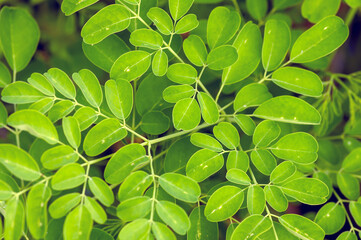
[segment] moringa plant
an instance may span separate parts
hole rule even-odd
[[[0,39],[4,63],[0,63],[0,126],[8,135],[0,146],[0,190],[1,234],[5,240],[32,239],[149,240],[197,239],[258,240],[326,239],[355,240],[361,231],[361,203],[359,182],[361,171],[361,73],[345,74],[332,71],[331,64],[336,52],[347,40],[351,23],[361,5],[361,0],[347,0],[342,4],[348,11],[344,20],[336,14],[340,8],[341,0],[249,0],[245,1],[199,0],[119,0],[115,2],[92,0],[62,0],[61,12],[78,23],[82,40],[82,51],[93,65],[91,69],[79,69],[70,75],[54,65],[44,72],[36,72],[29,63],[38,48],[40,32],[37,22],[23,7],[2,5],[0,13]],[[305,28],[299,27],[303,17],[312,24]],[[311,214],[298,211],[302,206],[311,209]],[[30,73],[19,76],[26,67]]]

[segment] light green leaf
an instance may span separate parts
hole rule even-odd
[[[258,150],[253,150],[251,153],[251,161],[260,172],[265,175],[270,175],[277,165],[277,162],[275,158],[268,150],[264,149],[256,149]]]
[[[237,61],[238,56],[236,48],[232,46],[228,45],[225,45],[214,48],[208,55],[207,58],[207,65],[210,69],[215,70],[221,70],[226,68],[230,66]]]
[[[176,83],[183,84],[191,84],[195,83],[198,74],[196,69],[190,65],[189,64],[181,63],[177,63],[170,66],[167,72],[167,75],[168,79]]]
[[[357,148],[353,150],[345,157],[345,158],[342,163],[342,167],[343,171],[353,173],[353,172],[357,172],[361,170],[361,148]]]
[[[191,227],[191,223],[185,211],[180,207],[174,203],[167,201],[158,201],[156,204],[156,211],[160,218],[177,233],[180,235],[185,235],[190,228]]]
[[[247,195],[247,208],[250,215],[258,214],[262,214],[262,213],[264,210],[266,202],[265,195],[263,190],[260,186],[252,185],[248,188]]]
[[[202,117],[206,123],[211,124],[213,124],[217,122],[219,118],[219,113],[216,102],[207,94],[203,92],[199,92],[197,95],[197,98],[201,109]]]
[[[47,169],[54,170],[59,168],[70,163],[75,163],[79,159],[79,155],[69,146],[65,145],[61,145],[49,149],[44,152],[41,157],[41,162],[43,166]]]
[[[105,182],[105,181],[100,178],[96,177],[92,177],[88,179],[89,188],[90,190],[93,194],[102,204],[106,206],[110,206],[114,201],[114,197],[113,193],[111,189]]]
[[[74,102],[73,102],[69,100],[62,100],[53,105],[53,107],[49,110],[48,117],[53,123],[54,123],[70,114],[74,109],[75,107]]]
[[[289,231],[294,235],[302,239],[306,240],[310,239],[317,240],[323,240],[325,236],[325,233],[322,228],[312,221],[307,218],[304,217],[296,214],[285,214],[279,218],[279,222]]]
[[[240,137],[238,131],[231,123],[225,122],[221,122],[213,128],[213,132],[215,137],[224,145],[228,148],[231,149],[235,149],[239,146],[240,142]]]
[[[149,187],[153,181],[152,177],[147,173],[143,171],[136,171],[127,176],[119,188],[118,195],[118,200],[121,202],[128,199],[139,196],[142,196],[144,193]]]
[[[70,116],[72,117],[69,117],[63,118],[62,123],[64,134],[66,138],[72,147],[76,149],[80,146],[81,140],[81,134],[79,125],[78,120],[74,117]]]
[[[330,16],[323,19],[315,25],[306,31],[299,37],[297,39],[293,46],[290,57],[291,61],[297,63],[301,63],[310,62],[320,58],[327,55],[335,50],[341,46],[345,42],[348,37],[349,32],[348,28],[345,24],[342,19],[336,16]]]
[[[227,8],[222,6],[217,8],[213,9],[208,19],[207,28],[207,40],[208,44],[211,49],[215,48],[224,44],[231,40],[238,30],[240,26],[241,20],[240,16],[236,11],[232,11]]]
[[[175,27],[175,33],[179,34],[183,34],[189,32],[194,29],[198,27],[199,23],[195,14],[189,14],[185,16],[178,21]]]
[[[188,85],[174,85],[166,88],[163,92],[163,99],[168,102],[171,103],[175,103],[182,99],[189,98],[193,96],[195,92],[195,90],[192,86]]]
[[[128,199],[120,203],[117,208],[117,215],[122,221],[126,222],[133,221],[137,219],[145,217],[151,210],[153,200],[149,197],[145,196],[138,196],[140,197],[136,197]]]
[[[76,163],[72,163],[64,166],[57,171],[54,175],[51,181],[53,190],[60,190],[71,189],[76,187],[84,183],[86,179],[85,171],[83,167],[80,164]]]
[[[351,201],[349,204],[349,209],[352,216],[356,223],[360,226],[361,224],[361,203],[359,202]],[[338,221],[341,226],[341,223],[343,223],[342,225],[342,227],[345,222],[345,213],[341,206],[338,206],[342,208],[337,210],[338,213],[336,213],[337,212],[333,209],[331,209],[335,212],[334,216],[333,217],[339,217],[341,214],[343,218],[343,222],[342,221]],[[335,216],[336,214],[338,215],[336,216]],[[343,211],[340,211],[341,210]]]
[[[165,173],[159,177],[159,183],[162,188],[169,194],[174,197],[185,202],[193,203],[197,202],[201,194],[201,190],[197,182],[192,179],[192,178],[176,173]]]
[[[299,164],[308,164],[312,163],[316,161],[318,156],[317,152],[318,150],[318,144],[315,138],[311,135],[307,133],[301,132],[295,132],[297,133],[292,133],[284,136],[275,144],[270,148],[273,154],[279,158],[292,161]]]
[[[89,19],[83,27],[81,33],[81,35],[85,43],[90,44],[94,44],[98,43],[111,34],[119,32],[125,30],[129,26],[130,22],[130,14],[128,10],[123,6],[119,4],[112,4],[103,8]]]
[[[214,152],[208,149],[201,149],[192,155],[192,156],[189,160],[186,166],[186,170],[187,176],[188,176],[194,179],[199,182],[203,181],[220,170],[224,164],[224,160],[221,153]]]
[[[152,61],[152,70],[155,76],[164,76],[166,73],[168,69],[168,57],[166,53],[161,49],[155,53],[155,54]]]
[[[236,168],[244,171],[245,172],[248,170],[249,166],[249,158],[247,154],[243,151],[231,151],[228,156],[226,166],[227,170],[229,170],[233,168]]]
[[[292,162],[288,161],[283,161],[285,162],[280,163],[272,172],[270,176],[270,181],[273,183],[277,184],[281,183],[285,181],[291,177],[296,173],[296,167]]]
[[[98,114],[95,111],[95,110],[89,107],[82,107],[75,112],[74,116],[78,121],[81,132],[82,131],[86,129],[92,125],[98,118]]]
[[[10,185],[4,181],[2,180],[0,180],[0,200],[3,201],[7,200],[13,196],[14,192]]]
[[[173,24],[172,20],[166,11],[158,7],[153,7],[148,11],[147,16],[149,19],[153,21],[157,28],[162,34],[167,35],[171,34],[171,33],[173,29]]]
[[[206,64],[206,59],[208,54],[207,49],[203,41],[199,36],[195,35],[191,35],[183,41],[183,49],[185,54],[190,62],[197,66],[202,66]]]
[[[145,240],[149,239],[149,235],[151,228],[151,222],[147,219],[138,219],[128,224],[124,227],[123,227],[118,236],[118,239],[137,240]]]
[[[345,0],[346,3],[352,8],[356,8],[360,6],[361,6],[361,1],[359,0]]]
[[[346,231],[342,233],[337,237],[337,240],[357,240],[357,237],[355,233],[350,231],[348,231],[350,232]]]
[[[336,233],[340,230],[341,230],[345,223],[346,219],[346,217],[344,209],[338,204],[332,203],[334,202],[330,202],[325,205],[318,211],[314,221],[324,230],[327,235],[330,235]],[[352,201],[350,204],[350,212],[352,207],[351,208]]]
[[[99,203],[94,199],[88,196],[85,197],[84,205],[89,212],[92,218],[95,222],[99,224],[103,224],[106,222],[107,218],[106,212],[105,211]]]
[[[169,0],[169,9],[174,21],[176,21],[186,14],[191,7],[194,1],[195,0]]]
[[[325,17],[332,15],[335,15],[338,11],[340,6],[341,0],[305,0],[302,5],[302,16],[307,19],[312,23],[316,23],[321,20]]]
[[[264,33],[264,39],[262,49],[262,61],[263,67],[266,72],[275,70],[283,61],[290,47],[291,39],[291,34],[290,30],[288,26],[284,21],[274,20],[268,20],[266,23]]]
[[[214,222],[218,222],[223,221],[234,215],[238,211],[242,204],[244,199],[244,195],[243,191],[239,188],[234,186],[223,186],[215,191],[211,196],[208,201],[205,208],[204,214],[209,221]]]
[[[18,81],[10,84],[5,87],[1,93],[2,98],[2,101],[13,104],[21,104],[32,103],[37,101],[45,97],[42,93],[35,88],[29,84],[25,82]]]
[[[74,85],[71,80],[65,72],[57,68],[50,68],[44,75],[59,92],[64,96],[70,99],[75,99],[76,95],[76,90]]]
[[[352,200],[356,200],[360,195],[359,180],[350,174],[346,173],[342,173],[341,172],[337,173],[337,184],[343,195],[348,199]]]
[[[157,240],[175,240],[177,239],[175,235],[165,224],[158,222],[154,222],[152,225],[152,231]]]
[[[251,181],[247,173],[240,169],[235,168],[231,168],[233,169],[228,170],[226,175],[226,179],[231,182],[234,183],[242,185],[250,185]]]
[[[273,222],[273,227],[272,227],[265,232],[258,236],[257,240],[277,240],[281,239],[294,240],[299,240],[299,238],[298,238],[291,233],[284,227],[279,223],[277,222]]]
[[[132,86],[128,81],[119,79],[117,81],[113,80],[108,80],[105,85],[105,92],[107,103],[110,109],[115,116],[120,119],[126,119],[130,114],[132,110],[133,104],[133,90]]]
[[[258,107],[253,114],[256,117],[282,122],[297,124],[308,125],[318,125],[321,121],[321,117],[319,112],[312,106],[308,103],[301,99],[295,97],[289,96],[278,96],[280,97],[275,97],[265,102]]]
[[[114,63],[110,71],[110,77],[115,80],[119,79],[123,79],[131,81],[143,75],[147,71],[150,66],[151,62],[151,55],[144,51],[136,50],[125,53],[118,58]]]
[[[188,232],[187,235],[187,240],[214,240],[219,239],[219,235],[218,224],[216,223],[209,222],[204,215],[204,210],[205,206],[200,206],[193,209],[190,215],[191,227]]]
[[[69,213],[66,218],[64,224],[64,231],[63,229],[64,240],[81,239],[89,239],[93,224],[92,218],[91,215],[87,209],[84,205],[79,205],[79,206]]]
[[[195,133],[191,135],[191,139],[190,140],[192,144],[198,147],[202,148],[206,148],[213,151],[220,152],[223,150],[222,145],[215,139],[209,135],[208,134],[200,133]]]
[[[4,216],[5,221],[4,226],[4,239],[16,240],[21,238],[22,235],[24,230],[25,220],[25,212],[23,203],[21,199],[19,198],[14,197],[9,200],[6,204],[6,208]]]
[[[38,111],[43,114],[45,114],[53,107],[54,103],[54,102],[53,98],[44,98],[30,105],[29,108],[30,109]]]
[[[256,127],[256,125],[252,118],[246,115],[242,114],[239,114],[233,117],[235,121],[244,133],[249,136],[252,136]]]
[[[198,126],[198,123],[199,125],[201,119],[201,115],[200,108],[196,100],[192,98],[188,98],[180,100],[179,100],[174,107],[173,110],[172,117],[173,115],[173,123],[174,127],[178,130],[191,130]]]
[[[259,21],[265,17],[268,9],[268,1],[266,0],[246,0],[246,6],[249,13],[252,17],[253,18]]]
[[[283,212],[287,210],[288,206],[288,201],[281,189],[275,186],[269,185],[264,187],[264,191],[267,202],[273,209],[279,212]]]
[[[266,147],[271,143],[278,138],[281,132],[281,129],[277,123],[269,120],[265,120],[260,123],[259,123],[255,129],[253,137],[253,142],[256,147]]]
[[[117,151],[115,155],[110,159],[105,169],[104,176],[105,180],[111,184],[118,184],[124,180],[133,170],[143,164],[148,163],[149,159],[146,154],[144,147],[139,144],[130,144],[123,147]]]
[[[314,73],[308,70],[303,69],[294,67],[283,67],[285,68],[280,68],[273,72],[271,81],[277,85],[285,89],[307,96],[316,97],[320,97],[323,91],[323,85],[321,79]]]
[[[26,217],[27,225],[32,236],[38,239],[44,238],[47,231],[48,219],[47,204],[51,197],[51,192],[50,188],[46,185],[42,183],[43,184],[38,184],[32,187],[28,194],[26,204]]]
[[[8,113],[6,108],[2,102],[0,102],[0,129],[1,127],[1,126],[5,126],[7,122]]]
[[[66,16],[72,15],[74,13],[95,3],[99,1],[97,0],[64,0],[63,2],[62,0],[61,8],[62,12],[64,12]]]
[[[261,215],[251,215],[244,219],[236,228],[231,236],[231,240],[246,239],[256,239],[256,237],[267,231],[267,230],[271,228],[272,224],[269,218]]]
[[[50,204],[49,208],[49,212],[52,218],[56,219],[64,217],[68,212],[80,203],[81,199],[82,198],[80,193],[69,193],[71,194],[66,194],[58,198],[53,202]]]
[[[93,106],[97,108],[101,105],[103,98],[103,94],[99,81],[94,73],[87,69],[83,69],[78,72],[79,73],[75,73],[71,76],[75,82],[79,87],[85,97],[89,103]]]
[[[32,73],[31,76],[27,80],[31,85],[44,94],[50,96],[55,96],[55,92],[54,88],[50,83],[45,76],[39,73]]]
[[[280,187],[285,194],[289,196],[294,198],[300,202],[310,205],[318,205],[326,202],[329,191],[327,185],[321,181],[317,179],[311,178],[300,178],[287,182],[282,186]]]
[[[4,88],[6,86],[11,83],[11,78],[12,78],[8,69],[1,61],[0,64],[0,88]]]
[[[142,131],[149,134],[156,135],[162,134],[168,130],[170,126],[170,121],[169,117],[162,112],[158,111],[153,111],[145,114],[142,118],[140,128],[141,126]]]
[[[126,137],[127,131],[122,127],[117,119],[110,118],[112,119],[106,119],[100,122],[88,132],[84,140],[83,146],[85,153],[89,156],[94,156],[98,155],[103,152],[115,143]]]
[[[138,47],[142,47],[152,49],[159,49],[163,44],[163,39],[161,35],[155,31],[150,29],[137,29],[131,33],[130,38],[129,40],[132,45]]]
[[[2,46],[2,50],[5,57],[9,65],[15,72],[19,72],[25,68],[29,63],[35,52],[37,48],[40,37],[40,31],[38,25],[34,19],[26,10],[22,8],[10,7],[5,6],[1,8],[0,17],[0,25],[2,26],[0,32],[0,41]]]
[[[269,92],[267,87],[266,86],[261,84],[254,83],[244,86],[237,94],[235,100],[233,104],[235,113],[236,112],[240,112],[250,107],[258,106],[262,104],[264,102],[272,98],[272,96]]]

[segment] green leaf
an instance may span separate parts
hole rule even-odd
[[[53,107],[54,103],[54,102],[53,98],[44,98],[30,105],[29,108],[30,109],[38,111],[43,114],[45,114]]]
[[[271,143],[278,138],[281,132],[281,129],[277,123],[269,120],[265,120],[260,123],[259,123],[255,129],[253,137],[253,142],[256,147],[266,147]]]
[[[36,180],[40,177],[41,173],[40,172],[39,167],[34,159],[25,151],[13,145],[9,144],[0,144],[0,163],[3,165],[15,176],[26,181],[32,181]]]
[[[187,176],[188,176],[199,182],[203,181],[220,170],[223,166],[224,164],[224,160],[222,156],[222,154],[212,151],[208,149],[202,149],[193,154],[189,160],[186,166],[186,170]]]
[[[64,231],[63,229],[64,240],[79,239],[89,239],[93,224],[92,218],[91,215],[87,209],[84,205],[79,205],[79,206],[69,213],[66,217],[64,224]]]
[[[3,201],[7,200],[13,196],[14,192],[10,185],[4,181],[2,180],[0,180],[0,200]]]
[[[202,148],[206,148],[213,151],[220,152],[223,150],[222,145],[215,139],[209,135],[202,133],[195,133],[191,135],[191,139],[190,140],[192,144],[198,147]]]
[[[43,98],[44,96],[42,93],[28,83],[18,81],[20,82],[15,82],[10,84],[5,87],[1,93],[2,99],[2,101],[13,104],[21,104],[32,103],[37,101]]]
[[[234,183],[242,185],[250,185],[251,181],[247,173],[240,169],[235,168],[231,168],[233,169],[228,170],[226,175],[226,179],[231,182]]]
[[[122,182],[133,170],[143,164],[148,163],[149,159],[146,154],[144,147],[139,144],[130,144],[123,147],[117,151],[109,161],[105,169],[104,173],[104,177],[107,182],[111,184],[118,184]]]
[[[176,21],[186,14],[191,7],[194,1],[195,0],[169,0],[169,9],[174,21]]]
[[[131,50],[124,41],[116,35],[112,34],[104,39],[100,42],[96,44],[87,44],[84,42],[82,42],[82,48],[85,55],[92,63],[105,71],[109,73],[112,66],[119,56]]]
[[[323,90],[323,85],[321,79],[316,74],[311,71],[295,67],[284,67],[276,70],[272,75],[272,82],[281,87],[290,91],[308,96],[315,97],[321,97]]]
[[[269,218],[261,215],[251,215],[244,219],[236,228],[233,233],[231,237],[231,240],[244,239],[256,239],[256,237],[267,231],[267,230],[271,228],[272,224]]]
[[[24,230],[25,218],[25,212],[23,203],[20,198],[13,197],[6,204],[6,208],[4,216],[5,221],[4,226],[4,239],[20,239],[22,235]]]
[[[175,27],[175,33],[179,34],[183,34],[189,32],[194,29],[198,27],[199,23],[195,14],[189,14],[185,16],[178,21]]]
[[[72,147],[76,149],[80,146],[81,140],[81,134],[79,125],[78,120],[74,117],[70,116],[72,117],[69,117],[63,118],[62,123],[64,134],[66,138]]]
[[[168,102],[171,103],[175,103],[182,99],[189,98],[193,96],[195,92],[195,90],[192,86],[188,85],[174,85],[166,88],[163,92],[163,99]]]
[[[330,202],[325,205],[318,211],[314,221],[324,230],[327,235],[330,235],[336,233],[340,230],[341,230],[345,223],[346,219],[346,217],[344,209],[338,204],[331,202]],[[351,212],[351,207],[352,201],[350,204],[350,210]]]
[[[153,181],[152,177],[147,173],[143,171],[136,171],[127,176],[119,188],[118,195],[118,200],[121,202],[128,199],[139,196],[142,196],[144,193],[149,187]]]
[[[218,222],[223,221],[231,217],[238,211],[242,204],[244,199],[244,195],[243,191],[239,188],[234,186],[223,186],[215,191],[211,196],[208,201],[205,208],[204,214],[209,221],[214,222]]]
[[[151,229],[151,222],[147,219],[138,219],[128,224],[124,227],[121,230],[118,236],[118,239],[137,240],[145,240],[149,238],[149,234]]]
[[[142,47],[152,49],[159,49],[163,44],[163,39],[161,35],[155,31],[150,29],[137,29],[131,33],[130,38],[129,40],[132,45],[138,47]]]
[[[295,132],[297,133],[292,133],[284,136],[275,144],[270,148],[273,154],[279,158],[292,161],[299,164],[308,164],[312,163],[316,161],[318,156],[317,152],[318,150],[318,144],[315,138],[311,135],[307,133],[301,132]]]
[[[192,179],[192,178],[176,173],[165,173],[159,177],[159,183],[162,188],[169,194],[174,197],[185,202],[193,203],[197,202],[201,194],[201,190],[197,182]]]
[[[168,130],[170,126],[170,121],[169,117],[162,112],[158,111],[152,111],[154,112],[149,112],[145,114],[142,118],[140,128],[141,126],[142,131],[149,134],[156,135],[162,134]]]
[[[345,157],[345,158],[342,163],[342,167],[343,171],[351,173],[360,171],[361,169],[361,148],[357,148],[353,150]]]
[[[251,136],[252,136],[256,127],[256,125],[252,118],[246,115],[242,114],[239,114],[235,116],[234,115],[234,119],[237,124],[246,135]]]
[[[105,93],[107,102],[110,109],[115,116],[120,119],[126,119],[130,114],[132,110],[133,104],[133,90],[132,86],[128,81],[119,79],[120,80],[114,81],[116,80],[108,80],[105,84]]]
[[[216,102],[207,94],[203,92],[199,92],[197,95],[197,98],[201,109],[202,117],[206,123],[211,124],[212,124],[216,123],[219,119],[219,113]]]
[[[349,204],[349,209],[352,216],[356,223],[360,226],[361,224],[361,203],[359,202],[351,201]],[[338,206],[342,208],[340,210],[339,208],[336,214],[336,212],[333,208],[332,210],[335,212],[334,217],[337,213],[337,216],[336,217],[341,215],[342,214],[344,215],[342,216],[344,221],[343,220],[342,224],[343,222],[342,227],[345,222],[345,213],[341,206]],[[341,225],[341,221],[339,221],[339,225]],[[341,210],[343,211],[340,211]]]
[[[152,61],[152,70],[155,76],[164,76],[168,70],[168,57],[166,53],[161,49],[155,53],[155,54]]]
[[[130,22],[130,14],[128,10],[123,6],[119,4],[112,4],[103,8],[89,19],[83,27],[81,33],[81,35],[85,43],[90,44],[94,44],[98,43],[111,34],[119,32],[125,30],[129,26]]]
[[[126,222],[135,220],[141,218],[145,217],[151,210],[153,200],[149,197],[145,196],[138,196],[140,197],[136,197],[128,199],[120,203],[117,208],[117,215],[122,221]]]
[[[76,187],[84,183],[86,179],[85,171],[83,167],[80,164],[76,163],[72,163],[66,165],[62,167],[56,172],[51,181],[53,190],[60,190],[71,189]]]
[[[318,205],[326,202],[329,191],[327,185],[321,181],[317,179],[311,178],[300,178],[287,182],[282,186],[280,187],[285,194],[289,196],[294,198],[300,202],[310,205]]]
[[[303,0],[273,0],[273,8],[276,10],[281,10],[292,6],[297,4]]]
[[[228,156],[226,166],[227,170],[229,170],[233,168],[236,168],[244,171],[245,172],[248,170],[249,166],[249,158],[247,154],[243,151],[231,151]]]
[[[264,85],[256,83],[255,83],[244,86],[237,94],[235,100],[233,104],[235,113],[236,112],[240,112],[250,107],[258,106],[262,104],[264,102],[272,98],[272,96],[269,92],[267,87]]]
[[[61,94],[67,98],[71,99],[75,99],[76,95],[76,90],[74,85],[71,80],[65,72],[57,68],[50,68],[44,75],[51,83]]]
[[[50,96],[55,96],[55,92],[54,88],[50,83],[45,76],[39,73],[32,73],[30,78],[27,79],[28,83],[29,83],[38,90],[44,94]]]
[[[352,8],[356,8],[360,6],[361,6],[361,1],[359,0],[345,0],[346,3]]]
[[[281,189],[275,186],[269,185],[264,187],[264,191],[267,202],[273,209],[279,212],[283,212],[287,210],[288,206],[288,201]]]
[[[207,57],[207,65],[210,69],[215,70],[221,70],[226,68],[230,66],[237,61],[238,56],[236,48],[232,46],[228,45],[224,45],[215,48],[211,50]]]
[[[69,146],[65,145],[61,145],[49,149],[44,152],[41,157],[41,162],[43,166],[47,169],[54,170],[59,168],[70,163],[75,163],[79,159],[79,155]]]
[[[182,63],[177,63],[170,66],[167,72],[167,75],[168,79],[176,83],[183,84],[191,84],[195,83],[198,73],[197,75],[197,71],[195,68],[188,64]]]
[[[38,184],[31,188],[28,194],[26,204],[26,217],[27,225],[32,236],[37,239],[44,238],[47,231],[48,219],[47,204],[51,197],[51,192],[50,188],[46,185],[42,183],[43,184]]]
[[[79,73],[75,73],[71,76],[75,82],[79,87],[85,97],[90,104],[96,108],[100,107],[101,104],[103,100],[103,94],[99,81],[94,73],[87,69],[83,69],[78,72]]]
[[[162,34],[166,35],[170,35],[173,29],[173,24],[172,20],[166,11],[158,7],[153,7],[148,11],[147,16],[149,19],[153,21],[157,28]]]
[[[110,119],[105,119],[99,123],[88,132],[84,140],[83,146],[85,153],[89,156],[96,156],[100,154],[110,147],[110,146],[127,136],[127,131],[122,127],[117,119],[112,118]]]
[[[252,17],[253,18],[259,21],[265,17],[268,9],[268,1],[266,0],[246,0],[246,6],[249,13]]]
[[[2,46],[2,50],[5,57],[9,65],[15,72],[19,72],[25,68],[29,63],[35,52],[37,48],[40,37],[40,31],[38,25],[34,19],[26,10],[22,8],[10,7],[5,6],[1,8],[0,17],[0,25],[2,26],[0,32],[0,41]]]
[[[79,109],[78,109],[73,116],[78,120],[79,126],[81,131],[85,130],[86,129],[92,125],[98,118],[98,114],[95,111],[95,110],[89,107],[83,107]]]
[[[264,119],[269,119],[275,121],[297,124],[308,125],[318,125],[321,121],[321,117],[319,112],[312,106],[308,103],[301,99],[295,97],[289,96],[278,96],[280,97],[275,97],[265,102],[258,107],[253,114],[256,118],[257,117]]]
[[[207,49],[203,41],[199,36],[195,35],[191,35],[183,41],[183,49],[185,54],[190,62],[197,66],[202,66],[206,64],[207,55],[208,55]]]
[[[357,237],[355,233],[350,231],[351,232],[344,231],[346,232],[341,233],[337,238],[337,240],[357,240]]]
[[[281,183],[285,181],[291,177],[296,173],[296,167],[292,162],[288,161],[283,161],[285,162],[280,163],[272,172],[270,176],[270,181],[275,184],[277,184]]]
[[[348,199],[352,200],[356,200],[360,195],[359,180],[350,174],[346,173],[342,173],[341,172],[337,173],[337,184],[343,195]]]
[[[176,240],[176,236],[175,235],[165,224],[158,222],[154,222],[152,225],[152,231],[157,240]]]
[[[84,205],[89,212],[92,218],[95,222],[99,224],[103,224],[106,222],[107,218],[106,212],[105,211],[99,203],[94,199],[88,196],[85,197]]]
[[[114,63],[110,71],[110,77],[115,80],[120,79],[131,81],[143,75],[147,71],[150,66],[151,62],[151,55],[144,51],[136,50],[125,53],[118,58]]]
[[[5,126],[7,122],[8,113],[6,108],[2,102],[0,102],[0,129],[1,127],[1,126]]]
[[[297,240],[300,239],[296,237],[291,233],[284,227],[279,223],[277,222],[273,222],[273,227],[272,227],[265,232],[258,236],[257,240],[273,240],[282,239],[293,240]]]
[[[325,233],[322,228],[312,221],[302,216],[294,214],[285,214],[279,218],[279,222],[289,231],[294,235],[302,239],[306,239],[323,240],[325,236]]]
[[[215,48],[224,44],[231,40],[238,30],[240,26],[241,20],[240,16],[236,11],[232,11],[225,7],[217,7],[213,9],[208,19],[207,28],[207,40],[208,44],[211,49]]]
[[[112,190],[101,178],[96,177],[92,177],[88,179],[89,188],[90,190],[93,194],[102,204],[106,206],[110,206],[114,201],[114,196]]]
[[[306,31],[299,37],[297,39],[292,48],[290,58],[292,62],[297,63],[301,63],[310,62],[320,58],[329,54],[334,51],[338,48],[345,42],[348,37],[349,32],[348,28],[345,24],[342,19],[336,16],[328,16],[323,19],[315,25]]]
[[[63,2],[62,0],[61,8],[62,12],[64,12],[66,16],[72,15],[74,13],[91,5],[99,1],[97,0],[64,0]]]
[[[70,193],[62,196],[58,198],[50,204],[49,208],[49,212],[52,218],[56,219],[64,217],[68,212],[80,203],[81,199],[82,198],[80,193]]]
[[[283,61],[290,47],[291,39],[291,34],[290,30],[288,26],[284,21],[274,20],[268,20],[266,23],[264,33],[264,39],[262,49],[262,61],[263,67],[266,72],[275,70]]]
[[[216,223],[209,222],[204,215],[204,210],[205,206],[200,206],[193,209],[190,215],[191,227],[188,232],[187,235],[187,239],[190,240],[200,240],[219,239],[219,235],[218,224]]]
[[[307,19],[312,23],[316,23],[325,17],[332,15],[334,15],[338,12],[340,5],[341,1],[339,0],[305,0],[302,5],[302,16]]]
[[[231,123],[225,122],[221,122],[213,128],[213,132],[215,137],[224,145],[228,148],[231,149],[235,149],[239,146],[240,142],[240,139],[238,131]]]
[[[172,115],[173,117],[173,123],[174,127],[178,130],[191,130],[198,126],[198,123],[199,125],[201,119],[201,115],[200,108],[196,100],[192,98],[187,98],[185,99],[179,100],[174,106]]]
[[[262,174],[266,175],[270,175],[277,165],[277,162],[275,158],[268,150],[264,149],[256,149],[258,150],[253,150],[251,153],[251,158],[252,162],[255,166]]]
[[[130,3],[133,2],[133,4],[136,2],[134,1],[138,2],[135,5],[139,4],[139,8],[138,6],[134,6],[128,5],[127,8],[135,13],[138,13],[138,8],[139,10],[139,17],[144,20],[142,22],[140,19],[134,18],[135,14],[131,13],[130,24],[128,28],[129,31],[132,32],[140,28],[147,28],[146,24],[151,25],[151,21],[147,18],[147,12],[152,8],[157,6],[158,5],[157,0],[149,0],[145,1],[135,0],[126,0]]]
[[[62,100],[53,105],[53,106],[49,111],[48,116],[51,121],[55,123],[56,122],[64,117],[65,117],[71,113],[74,109],[75,107],[74,102],[73,102],[69,100]]]
[[[262,213],[264,210],[266,202],[265,195],[263,189],[259,186],[253,185],[249,187],[247,193],[247,208],[250,215],[258,214],[262,214]]]
[[[7,67],[1,62],[0,63],[0,88],[4,88],[6,86],[11,83],[11,76],[9,71]]]
[[[185,235],[190,228],[191,227],[191,223],[185,211],[180,207],[174,203],[167,201],[158,201],[156,204],[156,211],[160,218],[178,234],[181,235]]]

